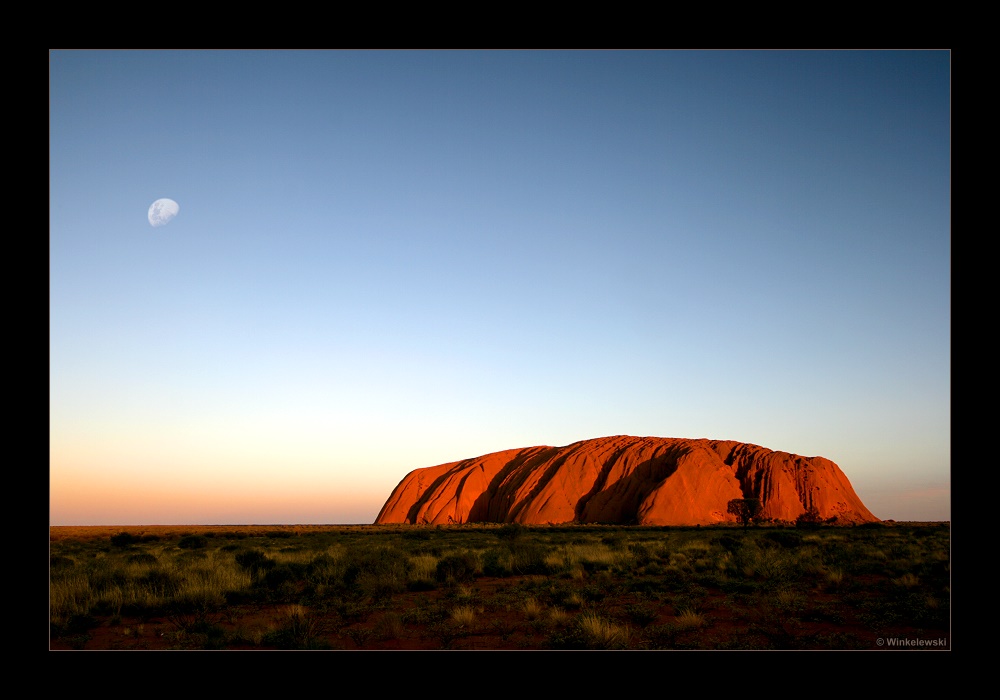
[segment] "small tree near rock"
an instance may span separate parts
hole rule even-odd
[[[798,516],[795,522],[796,528],[809,529],[816,529],[821,527],[822,521],[818,509],[814,506],[810,506],[806,511]]]
[[[741,499],[733,499],[728,502],[728,513],[735,515],[738,521],[742,524],[745,529],[758,518],[762,510],[762,505],[759,498],[743,498]]]

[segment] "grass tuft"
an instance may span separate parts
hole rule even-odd
[[[579,618],[579,628],[587,648],[608,650],[613,649],[628,649],[631,635],[628,626],[620,626],[606,620],[594,614],[586,613]]]
[[[675,624],[679,629],[697,629],[705,626],[706,622],[704,616],[690,608],[686,608],[680,611],[676,619]]]
[[[457,625],[466,627],[470,627],[476,623],[476,612],[474,608],[470,606],[460,606],[453,609],[450,614],[450,619]]]

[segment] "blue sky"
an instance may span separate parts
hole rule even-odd
[[[739,440],[838,463],[868,507],[881,519],[950,519],[950,54],[945,51],[304,51],[53,51],[50,56],[50,520],[54,524],[370,523],[397,482],[410,470],[504,449],[621,434]],[[155,229],[145,220],[149,204],[163,196],[180,203],[177,218]]]

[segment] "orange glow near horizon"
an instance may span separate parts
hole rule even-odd
[[[301,474],[283,479],[279,472],[269,475],[207,472],[200,479],[182,471],[128,472],[114,470],[63,470],[50,482],[50,525],[221,524],[281,523],[298,524],[324,523],[347,524],[373,521],[387,494],[369,485],[335,483],[326,478],[304,479]]]

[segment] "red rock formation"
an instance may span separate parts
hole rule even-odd
[[[653,525],[687,525],[732,522],[736,519],[726,511],[729,500],[736,498],[760,498],[765,518],[792,521],[813,506],[823,520],[833,518],[841,524],[879,521],[858,498],[845,475],[834,462],[821,457],[804,457],[744,443],[698,439],[618,436],[581,441],[561,448],[543,446],[515,449],[412,471],[395,487],[375,523],[439,524],[473,522],[516,522],[526,524],[589,522]]]

